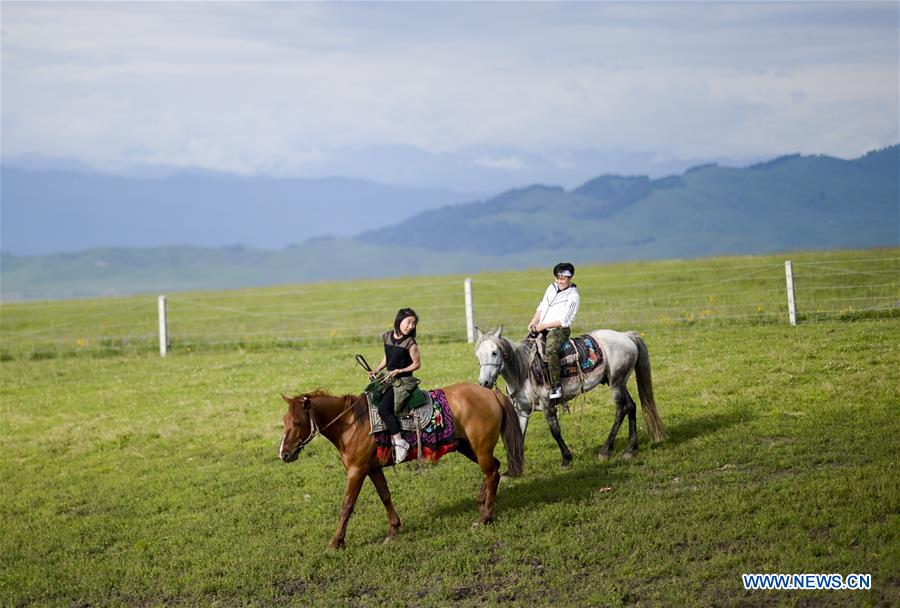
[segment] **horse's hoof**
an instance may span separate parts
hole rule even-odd
[[[388,544],[392,542],[395,538],[393,535],[389,535],[382,540],[382,544]]]
[[[560,467],[564,469],[569,468],[571,463],[571,459],[567,460],[564,460],[561,462]]]
[[[333,539],[329,545],[329,549],[334,550],[338,550],[344,548],[344,541],[342,540],[338,541],[334,540]]]
[[[601,462],[605,462],[609,460],[610,456],[609,452],[601,451],[597,453],[597,460]]]
[[[636,450],[634,451],[624,451],[621,457],[622,460],[629,460],[633,458],[636,454],[635,455]]]

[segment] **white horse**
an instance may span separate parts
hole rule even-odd
[[[638,449],[636,425],[636,405],[625,386],[634,369],[643,413],[653,443],[668,439],[668,433],[657,412],[653,396],[649,353],[638,332],[625,333],[609,330],[595,330],[590,333],[600,347],[605,361],[594,370],[576,377],[562,379],[563,402],[604,383],[608,383],[616,406],[616,417],[606,443],[598,450],[597,458],[607,460],[612,452],[615,437],[626,415],[629,422],[629,443],[621,458],[630,459]],[[523,437],[527,428],[530,414],[537,409],[543,411],[553,436],[561,450],[563,467],[570,465],[572,455],[562,437],[556,410],[556,402],[549,399],[549,386],[537,385],[532,378],[533,349],[525,343],[511,341],[503,337],[501,328],[484,333],[476,327],[476,353],[480,366],[479,384],[492,389],[500,375],[504,378],[509,395],[517,407]]]

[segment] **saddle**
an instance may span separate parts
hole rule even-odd
[[[422,466],[423,461],[437,462],[442,456],[457,449],[455,434],[455,426],[452,413],[442,388],[427,392],[419,391],[422,395],[414,394],[413,406],[424,400],[428,401],[416,407],[400,418],[402,438],[411,445],[405,461],[418,460],[417,469]],[[377,397],[373,397],[373,392],[366,391],[369,405],[370,422],[372,426],[372,433],[377,447],[376,456],[383,465],[393,460],[392,439],[377,411]]]
[[[604,364],[604,357],[601,347],[589,333],[568,339],[561,347],[560,352],[561,378],[563,379],[582,376],[595,370]],[[534,354],[531,371],[533,379],[537,385],[544,385],[546,376],[546,364],[545,341],[544,336],[540,336],[526,338],[531,341]]]
[[[431,394],[418,388],[411,394],[407,404],[407,412],[398,418],[403,431],[413,431],[424,428],[432,420],[434,406]],[[378,402],[381,396],[380,383],[376,381],[370,384],[365,390],[369,411],[369,417],[371,425],[371,434],[385,431],[387,427],[378,411]]]

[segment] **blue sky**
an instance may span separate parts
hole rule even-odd
[[[416,181],[396,169],[404,155],[417,154],[525,182],[538,161],[573,177],[599,173],[603,159],[630,158],[636,167],[676,159],[755,159],[786,153],[821,153],[850,158],[900,140],[900,6],[897,2],[567,3],[217,3],[54,3],[2,2],[2,153],[5,160],[27,155],[72,158],[112,171],[142,164],[283,175],[357,174],[390,182]]]

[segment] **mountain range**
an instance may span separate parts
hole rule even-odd
[[[423,189],[450,187],[461,192],[480,193],[497,193],[529,183],[550,183],[572,188],[595,176],[601,166],[607,173],[628,174],[640,173],[656,177],[679,173],[700,163],[713,162],[731,166],[743,166],[762,159],[756,155],[747,155],[740,158],[717,156],[698,158],[679,158],[653,151],[628,151],[619,149],[579,148],[549,148],[534,152],[514,147],[484,145],[437,151],[431,151],[408,145],[382,145],[378,146],[318,150],[297,165],[271,165],[262,172],[272,177],[317,178],[332,176]],[[125,177],[162,178],[185,173],[185,167],[142,163],[126,157],[114,165],[95,166],[79,160],[41,155],[3,155],[3,165],[36,171],[59,170],[82,173],[104,173]],[[192,174],[212,173],[193,168]]]
[[[272,249],[326,235],[349,237],[374,226],[385,226],[425,209],[473,199],[473,195],[446,189],[397,187],[358,179],[336,178],[302,179],[251,177],[196,171],[153,177],[134,177],[68,170],[37,170],[5,166],[0,169],[0,193],[2,197],[2,250],[11,254],[38,255],[82,250],[98,246],[139,247],[186,245],[219,247],[237,244]]]
[[[220,248],[193,247],[107,248],[43,256],[2,255],[2,296],[4,300],[105,295],[400,275],[455,273],[549,265],[563,258],[579,263],[835,248],[859,248],[900,245],[900,146],[895,145],[849,161],[826,156],[789,155],[741,169],[708,164],[666,177],[601,175],[569,191],[557,186],[531,185],[476,202],[440,204],[436,195],[431,206],[398,222],[382,221],[377,229],[362,229],[353,236],[310,238],[279,250],[239,246]],[[211,226],[218,212],[206,193],[192,191],[208,205]],[[3,185],[4,250],[7,236],[7,185]],[[274,229],[280,218],[263,214],[260,223]],[[375,204],[361,211],[370,215],[384,212]],[[263,199],[250,192],[245,197],[259,205]],[[255,212],[244,210],[246,221],[253,221]],[[226,181],[234,189],[240,184]]]

